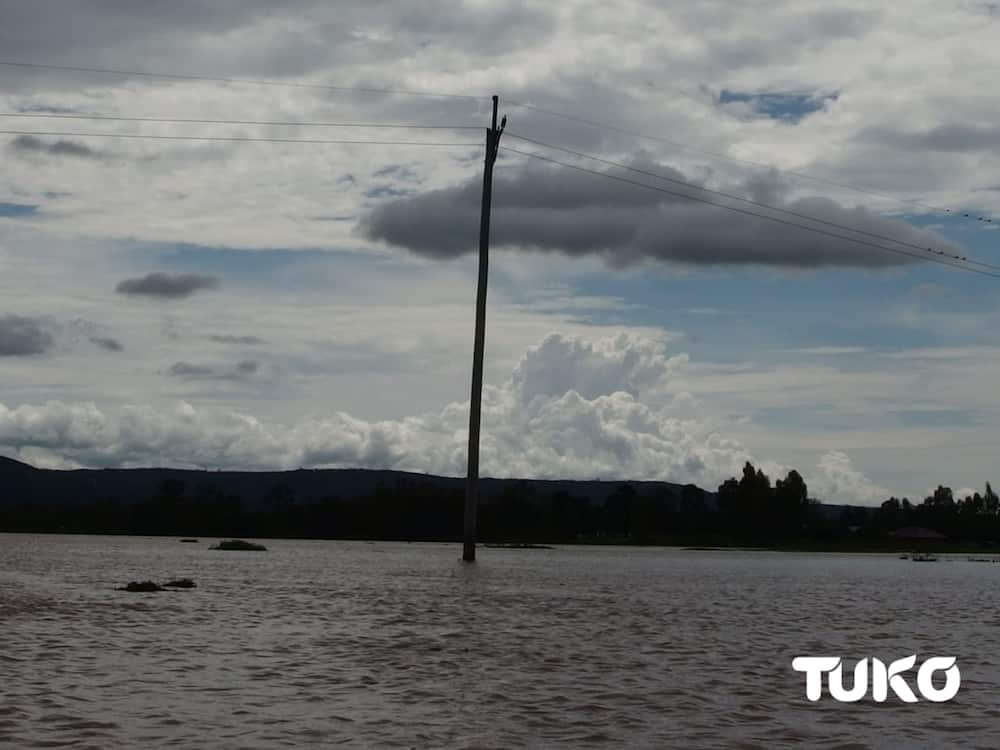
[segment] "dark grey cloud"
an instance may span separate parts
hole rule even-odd
[[[63,139],[52,141],[47,141],[31,135],[22,135],[15,138],[9,143],[8,148],[18,154],[41,154],[53,156],[64,156],[89,159],[105,159],[106,153],[91,148],[81,142]]]
[[[555,16],[551,9],[524,1],[470,5],[460,0],[390,0],[330,3],[323,0],[300,0],[278,5],[271,0],[173,0],[167,3],[136,3],[129,0],[31,0],[0,0],[0,46],[6,59],[44,62],[71,66],[89,63],[95,67],[124,70],[164,70],[193,74],[211,71],[214,75],[276,78],[303,75],[350,65],[366,65],[409,58],[427,49],[443,48],[463,50],[471,54],[509,54],[551,34]],[[38,91],[39,87],[67,88],[93,84],[95,77],[84,73],[22,69],[19,75],[11,77],[10,86]],[[387,69],[381,76],[356,83],[389,86],[399,74],[397,69]],[[235,36],[254,40],[254,44],[234,45],[228,42]],[[402,30],[406,33],[384,33],[385,29]]]
[[[859,140],[883,146],[912,151],[965,152],[973,151],[994,150],[1000,148],[1000,131],[991,127],[980,127],[961,124],[949,124],[917,132],[909,132],[877,128],[866,129],[858,135]]]
[[[211,340],[218,343],[229,344],[246,345],[251,346],[264,344],[264,340],[256,336],[248,335],[230,335],[223,334],[210,336]]]
[[[91,343],[100,348],[112,352],[120,352],[125,349],[119,340],[108,336],[91,336],[89,339]]]
[[[148,45],[151,55],[165,55],[167,50],[155,41],[157,36],[223,33],[228,29],[238,28],[266,9],[268,3],[261,0],[204,3],[193,0],[178,0],[168,3],[138,4],[124,0],[82,0],[68,4],[57,0],[37,0],[27,3],[16,0],[0,0],[0,16],[5,20],[0,29],[0,49],[5,49],[5,58],[16,60],[37,60],[71,65],[81,59],[91,59],[97,50],[105,68],[122,62],[125,55]],[[40,74],[47,81],[73,81],[81,78],[70,74]]]
[[[215,370],[211,367],[206,365],[199,365],[183,361],[178,361],[169,368],[169,374],[179,377],[211,377],[215,374]]]
[[[600,255],[614,267],[651,260],[697,265],[748,264],[793,267],[885,267],[912,261],[909,257],[682,198],[563,168],[505,165],[495,181],[491,239],[494,246],[563,253],[570,256]],[[474,178],[453,188],[428,192],[379,205],[361,223],[367,237],[383,241],[431,258],[452,258],[477,249],[481,182]],[[726,190],[754,200],[766,195],[779,207],[823,220],[920,245],[958,252],[958,248],[934,233],[858,208],[846,208],[827,198],[804,198],[785,203],[775,174]],[[696,182],[668,167],[636,159],[634,165],[674,179]],[[764,209],[730,201],[736,208],[767,214]],[[660,187],[681,192],[698,193],[669,183],[657,183]],[[610,174],[636,179],[638,175],[611,170]],[[849,235],[849,231],[820,226],[821,230]],[[866,241],[888,243],[863,236]]]
[[[0,317],[0,356],[24,356],[42,354],[52,349],[55,344],[55,337],[53,333],[53,324],[43,318],[19,316],[11,313]]]
[[[187,273],[173,274],[162,272],[153,272],[141,277],[125,279],[117,285],[116,291],[122,294],[134,296],[148,296],[169,299],[185,298],[200,290],[209,290],[218,288],[221,284],[219,277]]]
[[[238,381],[247,379],[259,372],[260,366],[258,362],[251,360],[241,360],[234,365],[224,364],[210,364],[192,363],[184,361],[178,361],[169,368],[168,374],[175,377],[190,379],[230,380]]]

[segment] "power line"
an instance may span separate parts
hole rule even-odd
[[[334,91],[349,93],[366,93],[462,99],[466,100],[485,101],[487,97],[449,93],[389,88],[335,85],[303,82],[290,82],[265,79],[248,79],[244,78],[126,70],[23,62],[19,61],[0,61],[0,66],[28,69],[53,70],[71,72],[180,80],[216,82],[265,86],[273,86]]]
[[[768,220],[789,226],[903,255],[921,260],[925,260],[976,273],[1000,278],[1000,274],[966,267],[957,261],[952,262],[949,256],[944,257],[921,255],[905,250],[887,247],[858,238],[839,234],[818,228],[716,202],[689,194],[651,185],[615,175],[590,169],[541,155],[505,146],[503,150],[589,174],[682,198],[710,205],[754,217]]]
[[[656,186],[603,172],[590,169],[535,153],[524,151],[507,146],[502,146],[505,151],[551,163],[566,168],[697,202],[703,203],[738,213],[809,231],[826,236],[921,260],[925,260],[958,269],[1000,279],[1000,273],[970,267],[964,263],[935,255],[919,255],[911,251],[885,246],[856,237],[845,235],[815,227],[717,202],[704,198]]]
[[[247,120],[200,118],[179,118],[85,114],[10,112],[0,112],[0,117],[19,118],[72,119],[173,124],[213,124],[263,126],[358,128],[391,129],[427,129],[480,131],[481,126],[436,124],[309,121]],[[625,169],[753,205],[860,233],[879,239],[895,242],[921,250],[947,254],[890,237],[845,226],[792,211],[763,204],[741,197],[689,183],[659,174],[642,170],[617,162],[562,146],[548,143],[510,132],[511,137],[543,147],[563,152]],[[980,217],[980,221],[992,224],[992,219]],[[984,263],[984,266],[1000,269],[1000,266]],[[961,260],[969,260],[959,256],[951,256]],[[975,260],[967,262],[981,264]]]
[[[507,104],[549,116],[572,121],[592,127],[616,132],[639,138],[661,142],[681,149],[744,165],[771,170],[794,177],[899,203],[912,205],[929,211],[973,219],[986,223],[993,223],[992,217],[976,216],[976,212],[970,212],[937,206],[914,199],[904,198],[793,170],[779,168],[772,164],[733,156],[725,153],[702,148],[666,138],[562,112],[515,100],[506,100]],[[99,68],[0,60],[0,66],[19,68],[179,80],[204,81],[239,84],[314,89],[350,93],[364,93],[458,99],[470,101],[485,101],[487,97],[447,92],[421,91],[406,89],[354,86],[201,75]]]
[[[768,163],[737,157],[721,152],[702,148],[666,138],[562,112],[515,100],[506,100],[507,104],[549,116],[572,121],[592,127],[616,132],[639,138],[661,142],[677,148],[736,163],[775,171],[782,174],[899,203],[918,207],[929,211],[977,220],[986,223],[994,223],[992,218],[971,212],[942,207],[914,199],[904,198],[793,170],[780,168]],[[364,93],[457,99],[480,102],[487,97],[447,92],[421,91],[406,89],[354,86],[201,75],[99,68],[0,60],[0,66],[19,68],[179,80],[204,81],[239,84],[314,89],[348,93]]]
[[[886,235],[815,217],[804,213],[767,204],[730,193],[712,189],[655,172],[639,168],[569,148],[541,141],[513,133],[508,133],[510,137],[545,148],[559,151],[679,185],[689,189],[718,196],[775,212],[839,229],[849,231],[876,239],[891,242],[908,247],[924,253],[930,253],[990,269],[1000,271],[1000,266],[975,260]]]
[[[589,169],[540,155],[504,146],[506,151],[556,164],[564,167],[648,189],[787,225],[918,259],[926,260],[977,273],[1000,278],[1000,274],[967,266],[974,265],[992,269],[1000,268],[994,265],[947,254],[942,251],[929,255],[927,250],[896,239],[887,238],[891,241],[920,248],[921,255],[911,252],[874,243],[763,214],[738,208],[688,194],[657,187],[633,180]],[[478,147],[478,143],[384,140],[327,139],[309,139],[258,137],[132,134],[50,131],[0,130],[0,134],[33,136],[82,137],[196,141],[251,142],[355,145],[457,147]],[[827,224],[854,232],[876,236],[881,236],[781,209],[738,198],[744,201],[767,209],[799,216],[807,220]],[[617,165],[662,179],[672,179],[623,165]],[[691,185],[692,188],[706,192],[717,192]]]
[[[408,123],[335,122],[323,121],[285,121],[178,118],[105,115],[95,114],[34,113],[29,112],[0,112],[0,117],[14,118],[77,119],[109,121],[158,123],[173,124],[216,124],[266,126],[330,127],[361,128],[408,129],[482,130],[482,126]]]
[[[914,199],[904,198],[809,174],[794,170],[780,168],[768,163],[737,157],[721,152],[690,145],[675,140],[630,129],[615,125],[541,107],[524,102],[509,100],[504,101],[509,105],[525,109],[549,116],[579,123],[590,127],[612,131],[638,138],[664,143],[680,149],[743,165],[770,170],[798,178],[902,204],[907,204],[936,213],[949,214],[966,218],[977,218],[971,213],[933,205]],[[981,221],[993,223],[991,218],[977,217]]]
[[[0,130],[0,134],[38,136],[100,137],[111,138],[198,141],[255,142],[288,143],[321,144],[380,145],[455,147],[477,147],[481,144],[473,142],[441,142],[419,141],[379,140],[323,139],[278,138],[266,137],[210,136],[164,135],[78,132],[29,131],[25,130]]]
[[[773,206],[732,194],[708,188],[565,147],[510,133],[515,138],[545,148],[556,150],[683,186],[688,189],[718,196],[789,216],[913,248],[920,252],[920,256],[791,222],[680,193],[569,164],[535,154],[505,147],[510,152],[544,160],[566,167],[716,206],[839,238],[922,259],[943,262],[947,259],[988,269],[1000,270],[999,266],[936,250],[885,235],[854,228],[794,211]],[[475,143],[338,139],[308,139],[240,136],[204,136],[36,131],[16,130],[0,130],[5,135],[73,137],[97,137],[166,140],[292,143],[363,145],[394,145],[450,147],[473,147]],[[459,129],[479,129],[474,126],[426,125],[414,123],[373,123],[262,121],[195,118],[169,118],[49,113],[0,113],[0,117],[31,117],[165,123],[312,126],[379,128]],[[946,261],[944,264],[976,271]]]
[[[398,129],[479,130],[482,126],[436,124],[306,121],[212,119],[208,118],[179,118],[85,114],[13,112],[0,112],[0,117],[18,118],[79,119],[106,121],[175,124],[194,124],[349,128]],[[546,148],[560,151],[680,185],[771,210],[866,235],[874,238],[898,243],[922,251],[935,252],[974,264],[1000,270],[1000,266],[973,260],[924,247],[889,236],[862,230],[758,202],[739,196],[708,188],[641,169],[569,148],[510,133],[511,137]]]
[[[568,168],[695,201],[814,232],[919,259],[927,260],[973,272],[1000,278],[1000,274],[969,267],[961,263],[972,263],[993,268],[989,265],[952,256],[926,255],[926,250],[920,255],[897,248],[891,248],[854,237],[847,236],[767,215],[738,208],[688,194],[659,187],[563,162],[538,154],[523,151],[509,147],[503,147],[506,151],[556,164]],[[36,131],[0,130],[0,134],[38,136],[102,137],[113,138],[196,141],[254,142],[318,144],[427,146],[440,147],[475,147],[480,144],[469,142],[440,142],[418,141],[334,139],[307,139],[285,138],[164,135]],[[810,218],[805,217],[812,221],[823,221]]]

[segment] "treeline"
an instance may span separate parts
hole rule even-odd
[[[917,505],[906,498],[891,497],[876,508],[845,506],[835,513],[835,506],[823,506],[808,497],[807,485],[795,470],[773,484],[764,473],[747,462],[740,479],[729,479],[720,486],[718,493],[718,529],[731,539],[755,541],[790,539],[828,541],[890,542],[902,546],[911,546],[916,542],[933,543],[936,534],[951,542],[1000,544],[1000,499],[987,482],[983,494],[977,492],[957,500],[951,488],[941,486]]]
[[[150,496],[131,503],[108,499],[59,503],[0,503],[0,531],[140,534],[149,535],[283,537],[398,540],[456,540],[461,539],[464,503],[463,483],[440,483],[402,479],[380,483],[374,490],[354,497],[299,498],[288,484],[279,482],[251,502],[206,480],[193,485],[174,478],[160,481]],[[529,480],[504,482],[498,491],[481,495],[478,517],[479,539],[488,542],[544,542],[615,541],[646,543],[662,540],[666,535],[695,534],[712,528],[712,496],[692,484],[675,492],[622,482],[600,499],[575,495],[563,490],[550,490]]]
[[[693,485],[676,488],[622,482],[601,499],[578,496],[528,481],[506,482],[499,491],[482,496],[479,513],[479,538],[487,542],[571,542],[707,544],[767,544],[815,541],[828,544],[846,540],[891,541],[893,532],[907,526],[927,527],[958,541],[988,542],[1000,539],[1000,505],[992,488],[957,501],[944,486],[918,505],[892,497],[878,508],[824,506],[811,499],[803,477],[795,470],[773,482],[765,473],[747,462],[740,478],[727,479],[713,495]],[[464,498],[460,483],[442,484],[404,479],[380,483],[374,490],[355,497],[299,498],[287,483],[277,482],[251,504],[206,480],[195,484],[167,478],[157,484],[150,496],[131,503],[98,499],[82,503],[0,503],[0,531],[140,534],[144,535],[225,536],[440,541],[461,539]]]
[[[160,481],[150,497],[129,503],[105,498],[87,502],[45,503],[17,503],[0,508],[0,530],[16,531],[158,535],[424,540],[449,539],[461,533],[463,497],[458,493],[419,482],[382,485],[367,495],[347,499],[333,495],[317,499],[299,499],[287,483],[275,483],[259,501],[247,502],[240,495],[205,481],[193,486],[174,478]]]
[[[940,486],[919,505],[912,504],[909,499],[892,497],[884,502],[872,516],[864,530],[867,534],[876,536],[889,533],[902,527],[919,527],[931,529],[953,539],[984,541],[1000,540],[1000,499],[987,481],[983,494],[976,492],[961,499],[955,499],[952,488]]]
[[[204,481],[190,483],[171,478],[159,482],[149,496],[130,503],[103,498],[85,502],[0,504],[0,531],[104,533],[152,535],[284,537],[402,540],[460,540],[464,505],[463,485],[401,479],[380,483],[374,490],[354,497],[299,498],[288,483],[277,482],[252,503],[212,482],[208,475]],[[745,539],[750,534],[768,537],[776,533],[792,534],[806,516],[806,487],[795,471],[772,490],[766,476],[749,468],[739,483],[726,482],[720,490],[718,507],[712,494],[690,484],[682,487],[619,483],[600,498],[580,496],[525,480],[503,483],[498,491],[482,494],[478,516],[479,539],[488,542],[619,542],[640,544],[688,540],[724,543],[723,536]]]

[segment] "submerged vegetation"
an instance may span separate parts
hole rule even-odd
[[[221,541],[216,545],[209,548],[212,550],[237,551],[265,551],[268,549],[263,545],[250,542],[240,539],[233,539]]]
[[[166,590],[154,582],[147,580],[148,581],[138,582],[134,581],[130,582],[125,586],[116,590],[131,592],[144,593],[158,592]]]
[[[191,578],[184,578],[166,582],[162,586],[150,580],[139,582],[133,581],[128,583],[126,586],[116,589],[122,591],[144,593],[160,592],[165,591],[171,588],[184,588],[188,589],[197,587],[195,583]]]

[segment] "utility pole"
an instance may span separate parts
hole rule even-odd
[[[463,558],[464,562],[474,562],[476,557],[476,539],[478,492],[480,427],[485,339],[486,300],[487,296],[489,239],[493,170],[498,150],[500,138],[506,123],[506,115],[497,127],[498,95],[492,95],[492,127],[487,129],[481,211],[478,279],[469,427],[467,482],[465,500]]]

